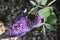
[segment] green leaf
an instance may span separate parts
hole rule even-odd
[[[43,18],[45,19],[52,14],[53,10],[53,8],[51,7],[46,7],[44,8],[39,10],[38,12],[42,17]]]
[[[56,28],[52,26],[49,24],[45,24],[47,29],[51,31],[56,31]]]
[[[30,12],[37,12],[37,9],[39,9],[35,7],[31,9]]]
[[[52,13],[48,18],[47,16],[47,21],[45,21],[49,24],[54,24],[58,21],[57,20],[56,16],[54,12],[52,12]]]
[[[35,1],[39,4],[37,5],[46,5],[46,4],[48,0],[37,0]]]
[[[48,0],[42,0],[41,3],[42,5],[46,5],[46,4]]]
[[[41,0],[34,0],[40,5],[41,4]]]

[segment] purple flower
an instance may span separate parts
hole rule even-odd
[[[32,20],[29,20],[31,19],[32,19],[32,14],[31,16],[30,14],[31,18],[29,19],[29,16],[28,18],[29,15],[27,15],[23,14],[17,18],[15,22],[11,27],[12,29],[11,28],[12,35],[19,36],[21,36],[25,34],[31,30],[34,29],[32,28],[41,23],[41,17],[38,13],[37,16]]]

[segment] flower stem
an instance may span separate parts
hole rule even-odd
[[[46,33],[45,27],[43,25],[43,40],[48,40]]]
[[[48,40],[46,33],[45,25],[43,25],[42,31],[43,33],[43,40]],[[45,24],[45,18],[44,20],[44,24]]]
[[[47,5],[49,6],[55,2],[57,0],[54,0],[52,1]]]

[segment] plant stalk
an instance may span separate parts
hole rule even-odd
[[[43,40],[48,40],[46,33],[45,25],[43,25],[42,31],[43,33]],[[45,18],[44,20],[44,24],[45,24]]]

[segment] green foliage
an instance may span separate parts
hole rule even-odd
[[[45,21],[49,24],[54,24],[58,21],[57,20],[56,16],[54,12],[53,11],[51,15],[47,17],[47,21]]]
[[[41,0],[34,0],[39,4],[41,4]]]
[[[35,0],[38,4],[39,5],[46,5],[46,4],[48,0]]]
[[[52,26],[49,24],[45,24],[46,28],[51,31],[56,31],[56,28]]]
[[[38,9],[39,8],[35,7],[31,9],[30,12],[37,12]]]
[[[56,31],[56,28],[55,27],[51,26],[52,24],[55,24],[57,22],[57,19],[55,13],[53,12],[53,7],[46,7],[38,11],[38,12],[42,17],[45,20],[46,23],[45,24],[42,24],[46,26],[47,29],[51,30],[51,31]],[[51,25],[50,24],[51,24]]]
[[[46,7],[44,8],[39,10],[38,13],[43,17],[41,18],[45,19],[52,14],[53,10],[53,8],[51,7]]]
[[[47,5],[46,4],[48,0],[41,0],[41,4],[43,5]]]

